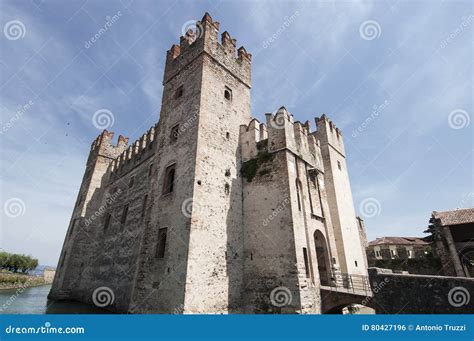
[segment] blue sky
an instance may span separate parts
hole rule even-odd
[[[343,132],[356,212],[364,216],[369,239],[382,236],[420,236],[426,227],[432,211],[474,206],[473,161],[473,30],[474,22],[472,1],[385,1],[369,2],[341,1],[146,1],[1,0],[0,17],[0,92],[1,132],[0,137],[1,205],[0,249],[34,255],[44,264],[56,265],[82,176],[91,141],[100,133],[91,118],[99,109],[108,109],[114,116],[112,131],[136,139],[159,119],[165,53],[178,39],[186,22],[200,18],[207,11],[252,55],[252,114],[262,121],[266,112],[272,112],[284,104],[297,120],[311,120],[325,112]],[[108,21],[110,25],[93,44],[87,44]]]

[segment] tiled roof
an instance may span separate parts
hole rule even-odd
[[[369,246],[384,245],[420,245],[420,246],[424,245],[428,245],[430,243],[425,242],[422,238],[416,237],[380,237],[382,238],[377,238],[376,240],[369,242]]]
[[[467,209],[461,209],[449,211],[439,212],[434,211],[432,214],[433,218],[440,220],[441,226],[454,225],[469,223],[474,223],[474,208],[469,208]]]

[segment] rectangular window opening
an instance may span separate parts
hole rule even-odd
[[[165,254],[166,245],[167,233],[167,228],[160,228],[158,232],[158,238],[156,252],[156,258],[164,258]]]

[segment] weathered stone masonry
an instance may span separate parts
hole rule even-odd
[[[142,313],[321,313],[321,286],[334,286],[334,277],[340,272],[365,276],[368,272],[353,205],[341,131],[324,115],[316,120],[317,131],[311,132],[310,123],[295,122],[292,115],[283,106],[274,114],[266,114],[266,124],[252,119],[250,111],[251,55],[225,32],[218,38],[219,24],[206,13],[198,25],[197,33],[187,32],[167,53],[163,84],[164,88],[159,122],[137,141],[128,146],[128,139],[120,136],[117,145],[112,144],[113,133],[105,131],[93,142],[85,173],[63,247],[50,297],[54,299],[72,299],[92,303],[94,290],[101,287],[111,288],[115,301],[107,308],[119,312]],[[282,287],[291,294],[286,305],[272,304],[272,292]]]

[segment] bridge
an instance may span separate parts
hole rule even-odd
[[[332,274],[330,280],[326,281],[320,288],[323,314],[341,314],[342,308],[357,304],[375,309],[376,314],[474,314],[474,278],[421,275],[402,273],[393,273],[391,269],[369,268],[369,277],[342,273]]]

